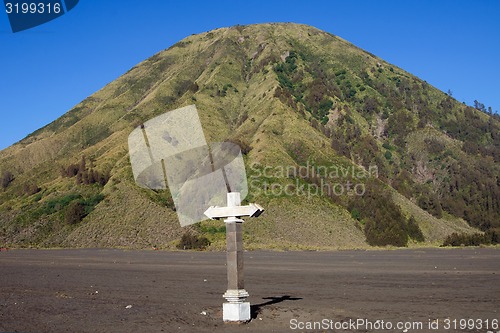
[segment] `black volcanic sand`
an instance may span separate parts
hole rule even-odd
[[[222,320],[222,295],[226,288],[225,253],[141,251],[129,251],[104,249],[52,250],[13,250],[0,252],[0,332],[267,332],[311,331],[291,328],[291,324],[325,320],[347,323],[358,319],[379,320],[395,325],[399,321],[423,322],[424,329],[411,332],[486,332],[486,329],[444,329],[446,319],[500,319],[500,249],[476,248],[472,249],[444,249],[320,252],[245,252],[245,271],[246,289],[250,294],[253,319],[247,324],[224,324]],[[348,332],[398,332],[403,330],[371,330],[361,326],[354,329],[338,330],[334,327],[315,331]],[[439,325],[439,330],[428,330],[429,320]]]

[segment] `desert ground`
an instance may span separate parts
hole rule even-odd
[[[222,296],[226,288],[225,252],[169,252],[148,250],[138,251],[107,249],[14,250],[0,252],[0,332],[305,332],[498,332],[500,328],[491,327],[500,317],[500,249],[486,248],[458,249],[419,249],[323,252],[245,252],[245,288],[251,294],[252,320],[245,324],[224,323],[222,319]]]

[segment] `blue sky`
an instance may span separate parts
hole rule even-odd
[[[0,11],[0,109],[1,115],[0,150],[14,143],[30,133],[56,119],[81,101],[121,75],[136,64],[189,35],[227,26],[269,22],[293,22],[311,25],[339,36],[397,66],[406,70],[445,92],[450,89],[459,101],[472,105],[475,99],[500,112],[500,1],[493,0],[485,1],[430,1],[426,0],[404,1],[313,1],[209,1],[205,2],[154,0],[145,1],[131,0],[111,1],[81,0],[74,9],[61,17],[45,24],[22,32],[12,33],[5,12]]]

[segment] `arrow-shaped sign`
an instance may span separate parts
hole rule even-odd
[[[213,206],[209,207],[204,213],[204,214],[211,219],[217,219],[231,217],[244,217],[242,216],[258,217],[264,210],[260,205],[253,203],[246,206],[223,207]]]

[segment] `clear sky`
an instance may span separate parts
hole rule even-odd
[[[311,25],[339,36],[395,65],[404,69],[446,92],[450,89],[459,101],[471,105],[475,99],[500,112],[500,1],[494,0],[432,0],[392,0],[293,1],[230,1],[224,0],[210,1],[126,0],[114,1],[80,0],[79,4],[71,11],[55,20],[29,30],[12,34],[6,13],[0,10],[0,149],[7,147],[67,112],[75,105],[124,73],[133,66],[187,36],[221,27],[270,22],[293,22]]]

